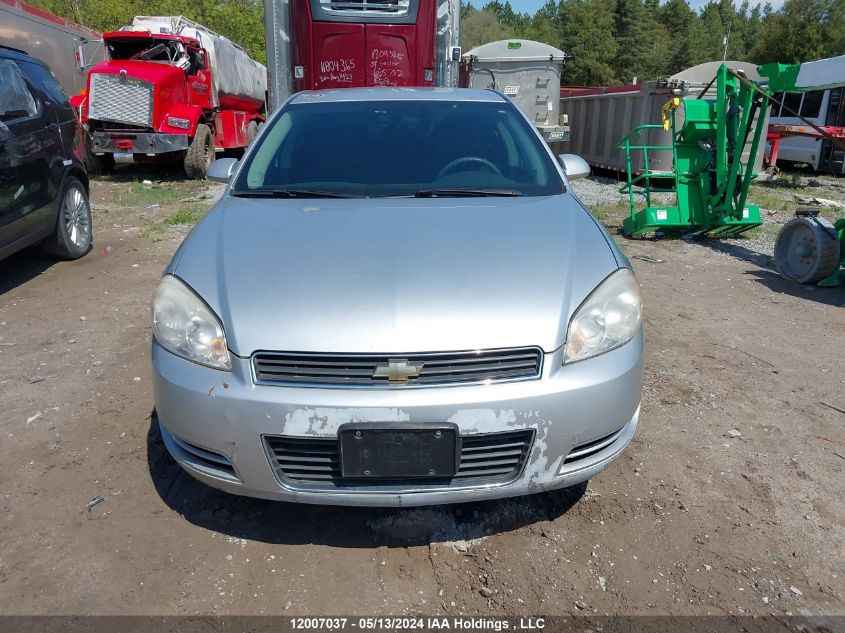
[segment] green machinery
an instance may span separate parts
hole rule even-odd
[[[629,197],[630,216],[623,221],[623,233],[628,236],[651,234],[675,234],[711,236],[734,236],[762,224],[758,207],[747,203],[748,191],[754,178],[753,167],[764,133],[765,113],[775,92],[802,92],[845,85],[845,56],[796,65],[764,64],[757,71],[767,80],[756,82],[723,64],[709,86],[696,97],[675,96],[663,107],[663,124],[646,124],[634,128],[617,146],[626,156],[627,182],[619,191]],[[803,212],[785,226],[776,246],[775,262],[782,275],[806,283],[828,278],[825,283],[838,284],[838,268],[845,254],[845,221],[838,221],[835,226],[811,213]],[[649,164],[649,151],[672,150],[674,169],[670,172],[652,170]],[[671,145],[648,145],[642,140],[654,129],[671,131]],[[632,155],[642,152],[642,171],[636,175],[632,169]],[[675,194],[672,204],[655,203],[655,194]],[[714,81],[716,85],[716,99],[703,97]],[[805,122],[819,134],[828,134],[812,122]],[[678,110],[683,110],[682,121],[678,121]],[[643,197],[644,207],[638,204]]]

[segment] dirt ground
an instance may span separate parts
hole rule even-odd
[[[165,452],[152,416],[149,303],[160,274],[189,227],[210,205],[220,186],[161,178],[160,172],[129,167],[93,183],[95,249],[80,261],[55,263],[32,249],[0,263],[0,501],[0,613],[5,614],[606,614],[845,614],[845,380],[843,353],[845,290],[801,287],[779,279],[763,246],[775,233],[763,230],[750,239],[703,243],[619,240],[636,268],[644,292],[647,360],[641,422],[635,441],[609,469],[578,490],[505,501],[446,507],[391,510],[303,506],[238,498],[205,487],[181,472]],[[835,182],[816,196],[845,198]]]

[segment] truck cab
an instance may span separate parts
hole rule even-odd
[[[115,154],[130,154],[138,161],[182,159],[187,176],[202,179],[217,152],[243,150],[254,137],[263,118],[267,71],[233,43],[201,26],[180,17],[136,17],[131,26],[103,34],[108,59],[93,66],[89,71],[86,97],[82,105],[82,117],[89,135],[89,165],[93,171],[106,171],[113,167]]]
[[[207,66],[205,52],[195,40],[170,35],[120,31],[103,34],[109,59],[94,66],[89,73],[86,107],[83,111],[91,140],[91,152],[107,165],[113,162],[113,153],[122,152],[148,156],[188,150],[189,133],[198,123],[203,110],[211,108],[211,78]]]

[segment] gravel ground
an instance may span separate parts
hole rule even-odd
[[[643,289],[646,348],[643,402],[638,433],[621,458],[582,488],[503,501],[417,509],[336,508],[277,503],[231,496],[203,486],[182,472],[163,448],[152,406],[149,300],[165,266],[189,228],[210,206],[221,188],[120,169],[115,176],[93,182],[95,249],[77,262],[56,262],[31,249],[4,261],[0,273],[0,471],[0,614],[288,615],[355,614],[559,614],[792,615],[845,614],[845,498],[845,445],[841,334],[845,329],[844,290],[808,288],[785,282],[757,260],[768,247],[752,238],[727,242],[618,239],[635,267]],[[612,232],[623,214],[611,180],[591,178],[574,187],[590,206],[602,207]],[[760,188],[770,206],[786,205],[792,192]]]

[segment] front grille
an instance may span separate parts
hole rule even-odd
[[[95,73],[91,77],[88,111],[90,119],[123,123],[148,127],[152,125],[153,87],[151,83],[130,77],[124,77],[114,74]]]
[[[564,464],[570,464],[587,458],[599,452],[617,440],[622,433],[625,427],[623,427],[612,433],[586,443],[575,446],[568,454],[564,460]]]
[[[469,480],[476,478],[501,477],[507,478],[517,475],[521,470],[531,446],[533,435],[533,431],[517,431],[513,432],[462,436],[461,441],[461,454],[459,470],[456,475],[456,479]]]
[[[370,480],[346,480],[341,475],[337,438],[308,438],[284,436],[264,436],[272,464],[281,478],[289,483],[302,484],[363,485],[369,486],[390,485],[410,486],[432,484],[432,480],[425,479],[419,480],[409,479],[398,481]],[[461,436],[461,452],[459,470],[451,481],[460,485],[481,481],[493,483],[505,483],[517,477],[522,470],[532,445],[534,432],[530,430]],[[433,483],[448,484],[449,480]]]
[[[396,16],[406,15],[410,7],[410,0],[319,0],[321,10],[327,13],[344,14],[356,14],[360,15],[361,13],[374,14],[378,13]]]
[[[396,355],[367,354],[363,355],[341,354],[336,355],[259,352],[252,357],[256,383],[305,386],[367,386],[371,387],[456,385],[539,378],[542,364],[542,352],[536,348],[515,349],[449,353]],[[408,374],[412,367],[422,364],[418,376],[408,375],[406,380],[392,380],[387,374],[393,371],[398,375]],[[384,375],[374,377],[377,369]]]

